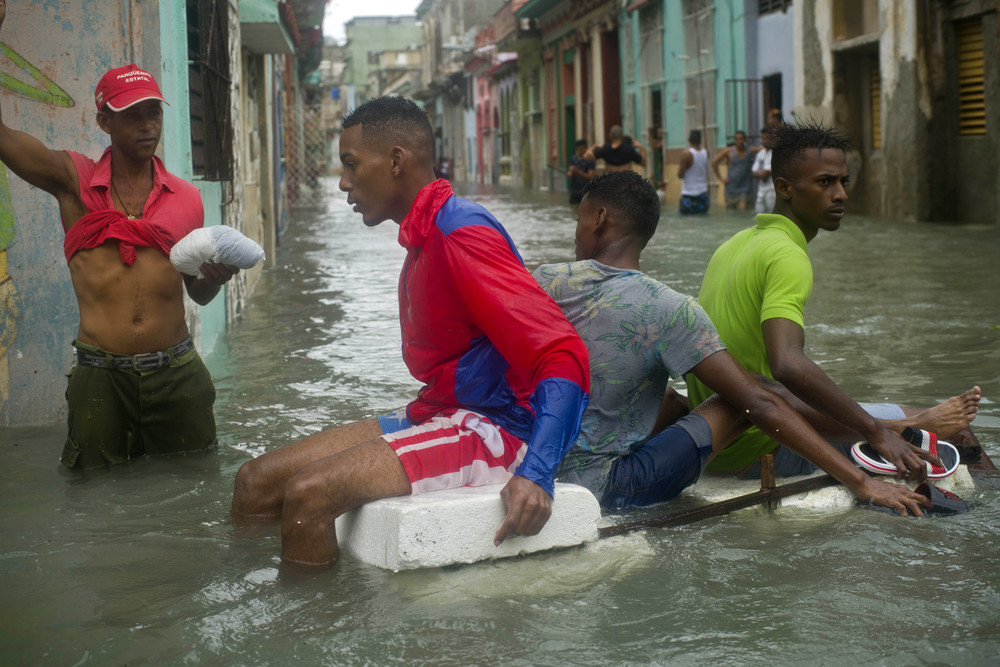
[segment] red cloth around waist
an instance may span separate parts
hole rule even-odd
[[[128,266],[133,265],[136,259],[136,246],[155,248],[168,257],[172,247],[180,238],[174,238],[178,234],[183,235],[184,229],[172,230],[165,229],[160,225],[152,224],[146,219],[129,220],[125,214],[115,209],[104,209],[89,212],[77,221],[66,233],[64,241],[64,250],[67,263],[78,250],[95,248],[110,239],[119,240],[119,252],[122,263]]]

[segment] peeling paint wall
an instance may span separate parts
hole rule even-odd
[[[810,118],[835,125],[852,136],[857,149],[848,159],[854,183],[848,207],[854,212],[906,220],[997,223],[1000,166],[1000,62],[997,32],[998,11],[995,0],[956,0],[948,2],[877,0],[877,23],[856,34],[837,33],[837,21],[854,20],[859,6],[868,11],[873,5],[857,5],[856,0],[818,0],[796,4],[795,25],[796,77],[796,118]],[[986,134],[960,136],[958,129],[957,47],[954,27],[962,20],[981,20],[983,25],[986,108]]]

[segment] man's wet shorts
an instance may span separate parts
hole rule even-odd
[[[682,195],[680,200],[679,211],[682,215],[704,214],[708,212],[710,201],[708,192],[697,195]]]
[[[634,446],[628,454],[615,460],[611,467],[607,487],[601,499],[602,508],[609,510],[646,506],[668,501],[677,497],[683,490],[697,481],[712,451],[712,435],[709,423],[700,415],[692,413],[683,417],[661,432]]]
[[[441,412],[431,419],[416,425],[407,420],[404,410],[377,418],[383,432],[382,436],[397,454],[411,482],[413,494],[456,487],[506,483],[525,455],[527,447],[524,442],[493,423],[487,417],[463,409],[453,408]]]
[[[215,391],[209,372],[188,339],[170,350],[137,357],[139,370],[121,367],[121,360],[130,358],[111,354],[97,347],[74,341],[79,361],[70,373],[66,396],[69,408],[69,433],[61,459],[68,468],[88,468],[120,463],[139,456],[203,450],[216,444],[216,429],[212,407],[215,399]],[[147,358],[160,354],[163,366],[151,368]],[[80,359],[96,365],[103,359],[107,361],[104,367],[85,365]]]

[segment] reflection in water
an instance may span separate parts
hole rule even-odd
[[[676,529],[651,530],[584,547],[493,563],[393,574],[346,558],[328,573],[306,577],[281,569],[276,525],[235,528],[227,521],[233,476],[243,461],[323,428],[379,414],[403,405],[418,389],[400,362],[396,283],[403,255],[392,222],[368,230],[339,198],[325,211],[294,220],[242,319],[206,359],[217,382],[220,447],[208,455],[151,459],[77,478],[57,469],[64,425],[0,430],[3,508],[0,514],[0,650],[10,664],[53,663],[379,664],[393,662],[448,664],[765,663],[893,662],[985,663],[1000,650],[1000,493],[984,486],[967,495],[976,511],[946,519],[911,520],[855,509],[834,513],[748,511]],[[816,270],[814,293],[806,313],[809,353],[856,398],[930,404],[981,383],[986,399],[975,425],[987,450],[1000,459],[1000,409],[995,402],[1000,377],[998,228],[944,227],[848,217],[841,232],[820,235],[810,246]],[[574,221],[560,194],[481,191],[476,195],[508,228],[529,267],[572,257]],[[750,222],[720,212],[707,219],[681,219],[668,211],[643,258],[643,269],[683,292],[696,293],[709,255],[719,242]]]

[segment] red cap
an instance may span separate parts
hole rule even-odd
[[[154,99],[166,102],[156,82],[150,73],[139,68],[134,63],[108,71],[97,84],[95,95],[96,106],[100,111],[105,104],[113,111],[121,111],[139,102]]]

